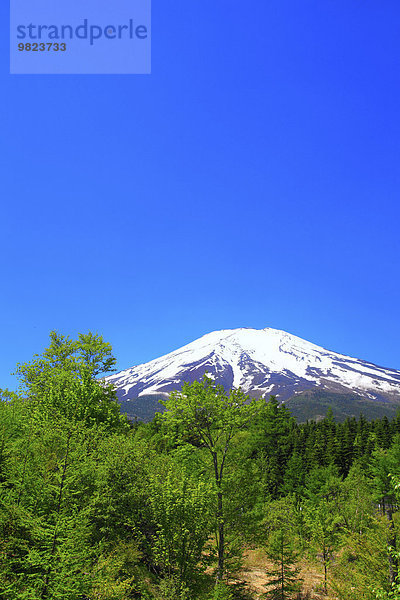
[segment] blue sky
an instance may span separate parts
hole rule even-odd
[[[214,329],[275,326],[336,351],[400,369],[399,189],[400,177],[400,5],[398,1],[312,0],[202,1],[194,4],[178,0],[173,3],[152,2],[152,75],[72,76],[8,75],[8,13],[2,4],[0,45],[1,109],[1,209],[0,387],[15,387],[12,369],[45,348],[51,328],[72,336],[82,331],[97,331],[113,344],[120,369],[160,356]]]

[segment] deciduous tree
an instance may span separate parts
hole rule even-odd
[[[250,402],[248,397],[240,390],[233,390],[227,393],[221,385],[217,385],[206,375],[202,381],[183,385],[182,392],[172,392],[168,400],[164,404],[167,409],[163,416],[170,431],[174,433],[177,441],[190,443],[195,447],[201,447],[206,449],[211,463],[214,480],[216,506],[215,510],[216,530],[216,544],[218,556],[217,581],[221,581],[224,577],[225,559],[225,520],[224,499],[226,491],[224,487],[224,470],[234,436],[249,423],[263,404],[264,400],[258,401],[254,400]]]

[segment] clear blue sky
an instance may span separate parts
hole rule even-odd
[[[113,344],[120,369],[160,356],[214,329],[275,326],[339,352],[400,369],[400,234],[400,3],[396,0],[256,0],[248,3],[231,0],[165,3],[154,0],[152,14],[152,76],[9,76],[8,13],[2,2],[0,47],[1,81],[1,208],[0,387],[15,387],[12,369],[46,347],[51,328],[74,337],[80,331],[97,331]]]

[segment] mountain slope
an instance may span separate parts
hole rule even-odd
[[[370,402],[395,404],[400,403],[400,372],[330,351],[288,333],[270,328],[261,330],[249,329],[237,329],[212,332],[177,350],[147,363],[130,368],[107,378],[116,387],[118,396],[125,410],[132,415],[141,413],[149,403],[153,405],[146,417],[151,418],[156,408],[155,400],[166,396],[170,391],[181,388],[183,381],[191,382],[202,377],[206,373],[226,388],[240,387],[251,396],[263,396],[276,395],[280,401],[286,401],[308,391],[325,391],[331,394],[352,395]]]

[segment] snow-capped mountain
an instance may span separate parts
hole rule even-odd
[[[274,393],[282,402],[308,390],[318,389],[340,394],[354,394],[371,401],[400,402],[400,371],[382,367],[330,351],[283,331],[267,328],[261,330],[241,328],[212,332],[177,350],[147,363],[130,368],[107,378],[116,388],[118,396],[125,406],[127,400],[131,404],[129,412],[134,413],[134,407],[146,400],[165,397],[171,390],[179,390],[183,382],[199,379],[206,373],[227,389],[240,387],[251,396],[263,396],[267,398]]]

